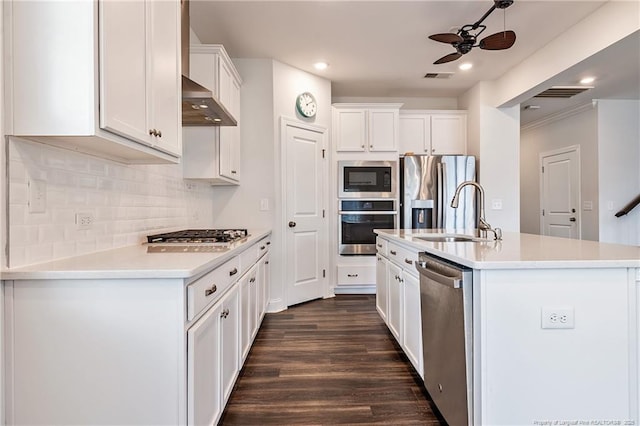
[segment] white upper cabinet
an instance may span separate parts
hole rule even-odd
[[[5,3],[7,20],[7,48],[5,62],[7,81],[7,133],[127,163],[153,163],[178,162],[181,154],[181,87],[179,51],[180,21],[178,1],[133,0],[124,2],[95,1],[18,1]]]
[[[241,145],[240,128],[240,97],[241,79],[231,60],[222,45],[192,45],[190,49],[190,78],[213,92],[217,99],[231,114],[237,121],[237,126],[183,126],[183,174],[184,178],[204,180],[217,185],[237,185],[240,181],[240,149]]]
[[[407,153],[439,155],[452,154],[467,154],[467,137],[466,111],[437,111],[405,110],[400,113],[400,139],[399,150],[401,154]]]
[[[399,109],[402,104],[333,104],[333,136],[337,152],[390,152],[397,151],[399,135]]]

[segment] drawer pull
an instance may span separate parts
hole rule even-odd
[[[217,287],[218,286],[214,285],[210,288],[205,290],[205,296],[207,297],[211,295],[217,291]]]
[[[238,269],[236,268],[235,268],[229,272],[229,275],[232,276],[238,273]]]
[[[378,249],[379,248],[382,248],[382,244],[377,244]]]
[[[358,274],[347,274],[348,277],[358,277]]]
[[[265,261],[265,265],[268,265],[269,263],[269,261]]]
[[[413,261],[409,259],[406,258],[404,259],[405,263],[406,263],[410,265],[414,264],[413,263]]]
[[[255,276],[254,278],[253,276],[249,281],[249,283],[254,283],[256,280]]]
[[[221,318],[225,318],[225,320],[228,316],[230,312],[229,309],[224,309],[221,314]]]
[[[395,255],[397,255],[397,252],[393,250],[390,250],[390,254]]]
[[[269,245],[272,243],[269,241],[265,243],[267,244],[265,245]]]
[[[263,250],[267,247],[263,245],[263,246],[260,247],[260,250]]]

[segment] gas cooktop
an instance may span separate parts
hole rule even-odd
[[[221,243],[229,243],[240,240],[249,236],[247,229],[193,229],[147,236],[148,243],[198,243],[202,244]]]

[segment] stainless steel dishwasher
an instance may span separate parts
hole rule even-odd
[[[466,267],[426,253],[420,253],[416,267],[420,273],[420,287],[425,387],[449,426],[455,426],[471,424],[472,414],[468,401],[472,401],[471,324],[471,312],[472,270]]]

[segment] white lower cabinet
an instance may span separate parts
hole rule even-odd
[[[423,356],[419,274],[413,266],[418,257],[417,250],[381,240],[386,242],[378,245],[379,249],[386,247],[387,251],[379,251],[377,255],[376,284],[376,307],[381,316],[420,376],[423,376]]]
[[[5,340],[4,359],[12,378],[5,388],[6,407],[5,424],[121,424],[136,425],[165,424],[212,425],[218,422],[261,322],[268,296],[267,237],[246,247],[215,268],[193,278],[105,279],[57,279],[6,281],[4,287],[4,307],[5,331],[10,338]]]
[[[220,329],[220,316],[223,310],[222,304],[218,304],[217,308],[211,309],[192,326],[187,332],[187,350],[188,356],[187,363],[188,375],[187,379],[188,389],[188,412],[187,416],[189,425],[197,425],[214,424],[221,414],[221,382],[219,373],[221,364],[219,347],[221,334]]]
[[[389,261],[378,253],[376,261],[376,308],[381,317],[385,322],[387,321],[388,301],[388,267]]]

